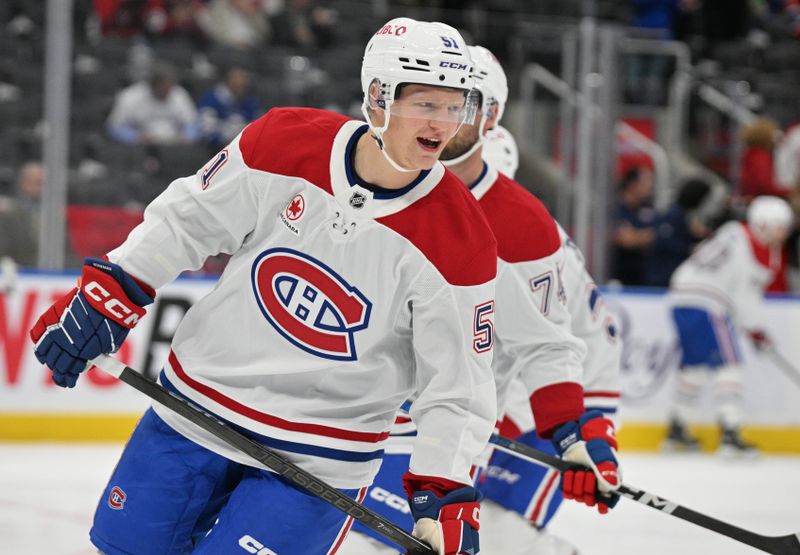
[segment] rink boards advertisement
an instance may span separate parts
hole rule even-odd
[[[65,390],[54,385],[47,370],[33,356],[28,332],[40,314],[56,300],[75,286],[76,275],[30,273],[21,275],[11,291],[0,294],[0,440],[125,440],[137,418],[149,405],[149,400],[133,389],[96,368],[82,375],[75,389]],[[674,330],[665,296],[659,292],[634,290],[621,292],[606,292],[605,301],[618,318],[623,345],[623,393],[620,414],[623,423],[622,440],[633,447],[647,449],[654,447],[669,413],[679,358]],[[800,387],[766,356],[757,353],[742,339],[741,346],[744,357],[744,388],[745,422],[776,451],[800,452]],[[202,278],[183,278],[159,290],[157,301],[130,335],[116,356],[129,365],[153,377],[157,375],[168,353],[170,341],[179,322],[191,305],[214,287],[215,280]],[[783,356],[794,363],[800,362],[800,298],[780,297],[766,300],[767,329]],[[697,422],[711,425],[714,421],[714,391],[708,386],[697,411]]]

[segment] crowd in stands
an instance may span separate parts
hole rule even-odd
[[[93,205],[116,207],[137,214],[175,178],[195,172],[248,123],[275,105],[302,105],[329,108],[358,117],[361,92],[358,71],[363,43],[377,21],[371,2],[322,2],[318,0],[74,0],[74,56],[72,76],[69,194],[70,206]],[[38,196],[22,192],[23,186],[41,165],[44,20],[44,3],[9,0],[0,4],[0,147],[6,154],[0,162],[0,234],[5,226],[35,230]],[[622,177],[617,222],[611,237],[617,279],[628,285],[666,285],[673,270],[709,232],[709,222],[696,214],[709,194],[709,184],[690,180],[677,192],[674,204],[661,214],[651,210],[653,175],[649,168],[637,168]],[[597,2],[621,21],[663,39],[688,41],[695,57],[723,55],[727,44],[778,21],[785,36],[800,38],[800,0],[610,0]],[[734,205],[762,194],[779,194],[800,206],[794,191],[800,180],[800,127],[792,128],[763,117],[743,130],[744,151]],[[470,26],[470,9],[489,9],[508,15],[508,29],[499,24],[483,28],[485,41],[497,41],[497,28],[506,29],[492,49],[504,54],[517,12],[561,13],[586,3],[549,0],[514,1],[426,2],[404,0],[398,8],[405,12],[440,7],[456,26]],[[664,80],[673,69],[658,55],[627,58],[622,100],[630,104],[663,105],[666,100]],[[36,251],[35,231],[28,242],[15,241],[16,256],[24,265],[35,265],[35,256],[18,253]],[[0,257],[12,249],[0,240]],[[13,211],[28,214],[15,220],[7,215]]]
[[[714,229],[729,219],[742,217],[752,200],[760,196],[774,196],[788,200],[800,222],[800,126],[792,127],[787,134],[781,134],[776,123],[768,118],[757,118],[741,130],[744,147],[738,191],[730,191],[722,201],[717,200],[716,207],[709,204],[712,194],[712,186],[704,180],[696,178],[688,180],[678,189],[674,203],[661,213],[653,210],[653,172],[646,166],[636,166],[628,170],[619,182],[614,224],[611,236],[613,268],[613,278],[624,285],[668,287],[673,272]],[[767,290],[776,293],[790,292],[789,267],[799,268],[798,252],[800,235],[796,229],[786,244],[774,279]]]

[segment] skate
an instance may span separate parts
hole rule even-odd
[[[676,420],[670,420],[668,433],[663,445],[664,451],[683,452],[700,452],[700,445],[698,440],[691,436],[685,426]]]
[[[758,457],[759,453],[757,448],[752,444],[742,439],[738,428],[724,428],[723,426],[720,445],[717,452],[721,456],[733,458],[744,458],[748,459]]]

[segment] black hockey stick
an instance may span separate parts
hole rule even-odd
[[[774,364],[780,368],[796,385],[800,386],[800,370],[778,351],[773,347],[766,350],[766,354],[770,357]]]
[[[617,492],[623,496],[642,504],[725,536],[774,555],[800,555],[800,533],[784,536],[764,536],[732,525],[700,513],[671,501],[654,495],[646,491],[622,484]],[[526,459],[563,471],[576,466],[571,463],[520,442],[511,440],[493,433],[490,442],[501,450]]]
[[[412,555],[436,555],[436,552],[425,543],[409,534],[390,521],[370,510],[313,475],[302,469],[270,449],[248,438],[194,405],[174,395],[161,385],[146,377],[114,358],[106,355],[102,355],[90,361],[95,366],[112,375],[217,437],[256,460],[291,482],[301,487],[317,497],[329,503],[365,526],[406,549]]]

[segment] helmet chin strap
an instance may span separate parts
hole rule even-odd
[[[409,173],[421,171],[422,170],[405,168],[395,161],[387,152],[383,138],[383,134],[388,127],[390,118],[390,111],[388,103],[384,109],[385,115],[385,122],[383,126],[379,128],[373,125],[365,101],[362,105],[362,112],[375,139],[383,156],[396,171]]]

